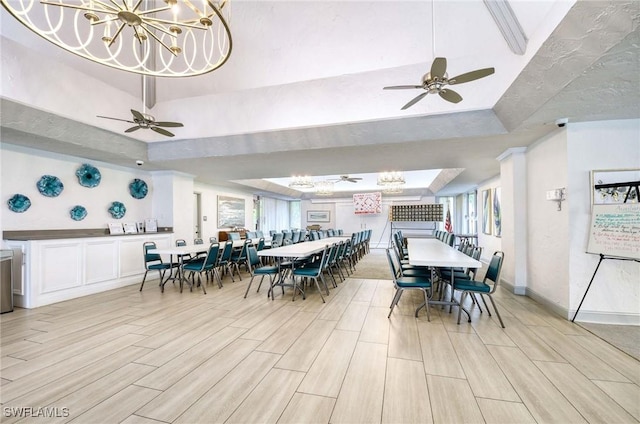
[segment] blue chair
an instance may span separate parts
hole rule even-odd
[[[422,276],[405,276],[398,273],[392,259],[391,249],[387,247],[386,253],[394,285],[396,292],[391,303],[388,318],[390,317],[402,294],[406,290],[418,290],[423,291],[428,321],[430,321],[430,314],[429,303],[431,287],[432,287],[431,281],[428,277]],[[418,310],[416,310],[415,316],[418,317]]]
[[[491,313],[485,300],[484,295],[488,296],[490,300],[502,327],[505,327],[492,296],[495,292],[499,284],[501,269],[504,257],[504,253],[500,251],[496,251],[493,255],[488,267],[484,278],[481,282],[471,279],[454,279],[454,289],[462,292],[460,298],[460,306],[458,312],[458,324],[460,324],[462,306],[467,295],[480,294],[490,317]],[[472,322],[470,316],[468,322]],[[491,284],[486,283],[491,281]]]
[[[139,291],[142,291],[148,271],[158,271],[160,276],[160,282],[161,292],[164,292],[164,286],[163,279],[166,271],[179,266],[179,263],[164,263],[160,255],[148,253],[147,251],[158,248],[154,242],[143,242],[143,255],[145,268],[145,272]]]
[[[272,300],[274,299],[273,290],[273,284],[274,278],[278,273],[278,266],[262,266],[260,259],[254,246],[250,245],[247,248],[247,252],[249,268],[251,274],[251,278],[247,287],[244,298],[246,298],[253,280],[256,275],[260,275],[261,279],[256,292],[259,292],[260,288],[265,276],[269,277],[270,288],[267,296],[271,295]]]
[[[293,278],[297,277],[304,278],[309,278],[313,279],[323,302],[326,303],[323,296],[319,283],[321,280],[328,294],[328,288],[322,274],[326,264],[329,247],[325,246],[319,260],[304,264],[306,265],[293,269]],[[295,298],[295,292],[296,288],[294,286],[294,300]],[[303,293],[303,299],[304,297],[304,291]]]
[[[228,232],[228,239],[232,241],[239,240],[241,239],[240,233],[236,232]]]
[[[230,261],[232,267],[232,271],[231,276],[233,277],[234,269],[237,273],[241,282],[242,280],[239,268],[241,265],[247,265],[247,247],[252,244],[251,239],[246,239],[242,246],[240,250],[236,250],[232,252],[232,255]]]
[[[207,272],[213,270],[217,259],[218,258],[219,244],[211,244],[205,257],[199,260],[193,260],[187,263],[182,266],[183,272],[190,271],[192,276],[196,273],[198,274],[198,283],[202,288],[204,294],[206,294],[205,284],[202,282],[201,275],[203,272]],[[193,291],[193,283],[190,286],[190,291]],[[219,281],[219,288],[223,287]],[[181,293],[183,287],[181,281]]]
[[[227,241],[224,246],[222,253],[219,259],[217,264],[220,271],[220,276],[222,276],[227,272],[231,273],[231,278],[233,282],[235,281],[233,277],[232,269],[231,258],[233,251],[233,241]]]

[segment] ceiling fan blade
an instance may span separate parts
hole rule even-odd
[[[135,126],[130,128],[129,127],[126,131],[125,129],[125,133],[130,133],[137,130],[141,128],[140,126]]]
[[[99,116],[99,115],[96,117],[107,119],[115,120],[125,122],[132,123],[136,123],[133,121],[123,119],[110,117],[104,116]]]
[[[459,75],[453,78],[449,78],[449,85],[464,83],[479,79],[490,75],[494,73],[496,69],[492,68],[488,68],[480,69]]]
[[[447,101],[454,103],[458,103],[463,100],[461,96],[456,92],[452,90],[448,89],[442,89],[439,93],[440,96]]]
[[[414,98],[401,108],[401,110],[404,110],[412,106],[423,98],[428,94],[428,92],[424,92]]]
[[[390,86],[384,87],[382,88],[386,90],[391,89],[415,89],[424,88],[420,85],[400,85],[398,86]]]
[[[146,121],[145,116],[144,118],[143,114],[138,111],[131,109],[131,112],[135,119],[139,120],[140,121]]]
[[[185,126],[181,123],[175,122],[156,122],[152,125],[163,127],[181,127]]]
[[[169,137],[173,137],[175,135],[169,131],[153,126],[149,128],[158,133]]]
[[[447,61],[446,58],[440,57],[436,57],[433,63],[431,68],[430,73],[432,79],[436,77],[439,78],[443,78],[443,77],[446,72],[447,65]]]

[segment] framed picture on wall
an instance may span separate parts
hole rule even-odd
[[[595,170],[591,171],[591,194],[592,204],[610,204],[633,203],[638,203],[640,196],[640,169],[623,169],[619,170]]]
[[[330,222],[330,211],[307,211],[307,222]]]
[[[245,225],[245,199],[225,196],[218,196],[218,228],[228,228],[239,227],[243,228]]]
[[[483,208],[482,227],[484,234],[492,234],[492,211],[491,190],[482,190],[482,204]]]
[[[501,237],[501,187],[493,188],[493,234],[497,237]]]

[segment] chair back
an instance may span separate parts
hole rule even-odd
[[[307,230],[301,229],[300,232],[299,242],[303,242],[306,240],[307,232],[308,234]]]
[[[231,241],[227,241],[224,247],[222,254],[220,258],[220,263],[222,264],[226,264],[229,260],[231,257],[233,249],[233,242]]]
[[[247,253],[248,261],[251,272],[260,265],[261,262],[256,249],[253,245],[249,245],[247,248]]]
[[[209,248],[207,255],[203,264],[203,269],[206,270],[211,269],[216,265],[218,258],[219,249],[220,247],[218,243],[212,243]]]
[[[217,237],[213,237],[213,236],[209,238],[209,242],[212,243],[218,243],[218,241]]]
[[[344,235],[343,234],[343,230],[342,229],[338,229],[337,231],[337,235],[340,236]]]
[[[292,235],[292,242],[295,244],[299,242],[300,240],[300,231],[294,231]]]
[[[387,248],[386,250],[386,254],[394,286],[397,288],[397,283],[398,271],[393,261],[391,250],[391,248]]]
[[[194,244],[197,245],[205,244],[204,243],[202,238],[195,238],[194,240]]]
[[[496,289],[499,283],[501,269],[504,257],[504,253],[501,251],[496,251],[493,255],[486,272],[484,280],[485,284],[488,279],[493,282],[491,293],[495,292]]]
[[[241,238],[240,234],[237,232],[229,232],[228,235],[228,239],[233,241],[234,240],[240,240]]]
[[[177,239],[175,242],[176,247],[180,247],[188,245],[184,239]]]
[[[283,244],[284,234],[282,233],[275,233],[272,240],[272,248],[274,242],[276,243],[276,247],[278,247],[282,245]]]
[[[258,251],[262,250],[263,249],[265,245],[265,241],[264,237],[260,237],[256,249]]]
[[[143,245],[143,253],[145,265],[145,269],[149,262],[162,262],[161,256],[159,254],[153,253],[148,253],[149,250],[157,248],[155,242],[144,242]]]
[[[256,233],[256,238],[264,238],[264,234],[263,231],[259,230],[257,230]]]

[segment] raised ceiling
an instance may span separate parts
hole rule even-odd
[[[337,175],[388,170],[463,169],[442,187],[436,187],[438,195],[462,192],[499,173],[498,155],[510,147],[525,146],[556,129],[552,122],[563,116],[575,121],[640,117],[639,38],[640,2],[512,1],[512,7],[529,41],[524,56],[511,52],[482,1],[335,1],[234,1],[231,28],[235,43],[230,61],[219,70],[204,76],[182,79],[157,79],[157,104],[151,112],[159,119],[184,122],[172,140],[148,131],[136,131],[134,139],[122,133],[128,124],[95,118],[100,115],[128,118],[130,108],[141,109],[140,77],[81,60],[42,41],[2,11],[2,141],[129,166],[142,158],[150,169],[171,169],[195,175],[198,181],[284,195],[296,194],[254,181],[302,174]],[[432,94],[405,112],[399,109],[419,91],[382,91],[386,85],[418,84],[435,56],[447,56],[450,76],[493,65],[497,70],[493,76],[455,87],[465,100],[453,105]]]

